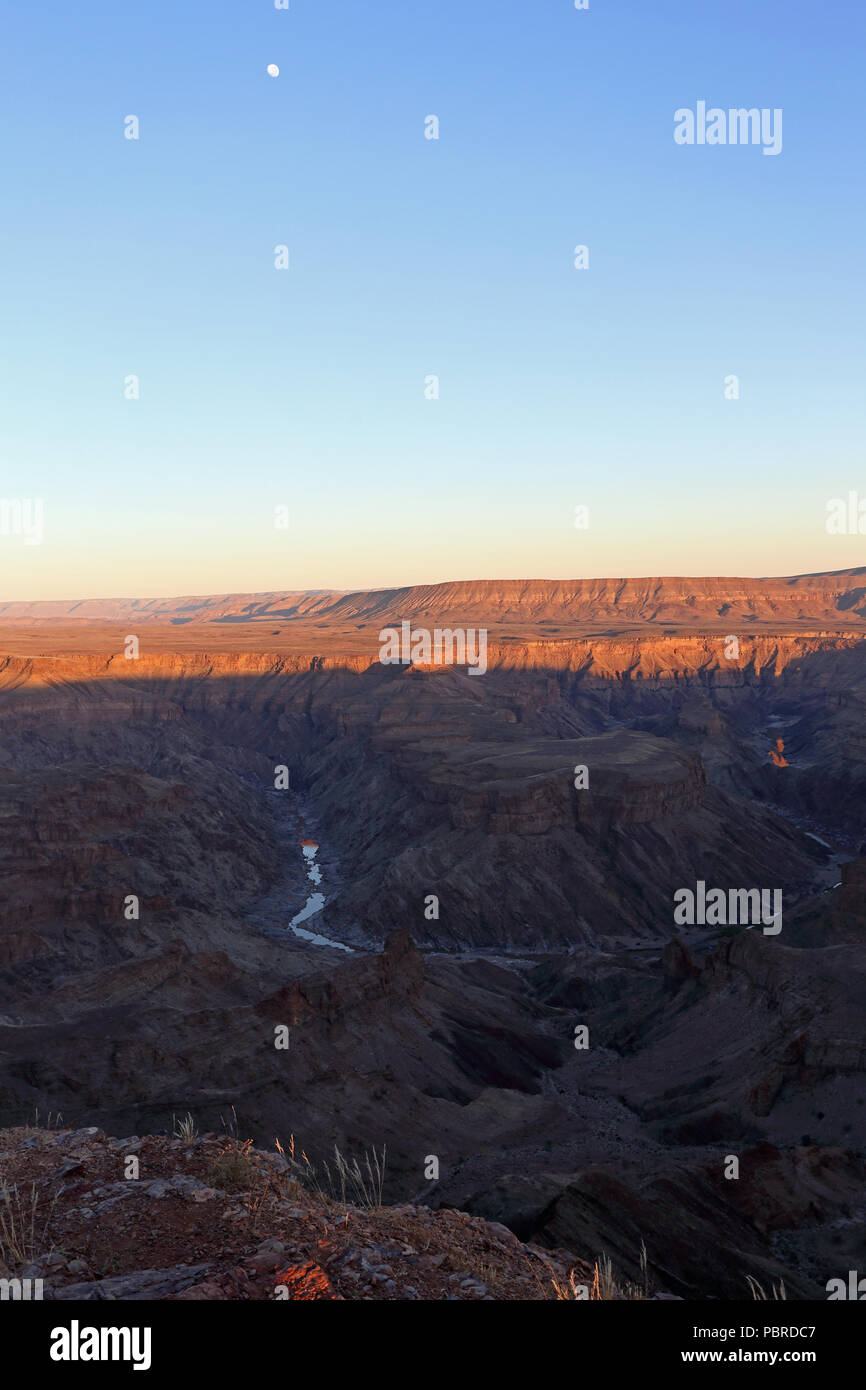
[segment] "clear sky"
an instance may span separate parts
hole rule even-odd
[[[268,0],[83,0],[74,4],[7,6],[0,55],[0,175],[3,187],[0,370],[0,595],[3,599],[367,587],[467,578],[789,573],[866,564],[866,536],[826,533],[827,501],[853,490],[866,502],[864,303],[864,11],[860,0],[592,1],[584,12],[564,0],[293,0],[287,12]],[[698,105],[782,109],[783,149],[675,144],[674,112]],[[42,500],[43,541],[27,545],[11,503]],[[589,269],[574,269],[575,245],[589,246]],[[289,247],[290,269],[275,269],[276,246]],[[138,116],[140,139],[125,139],[124,119]],[[575,506],[589,507],[588,529],[574,528]],[[425,139],[427,116],[439,117],[439,140]],[[140,378],[138,401],[123,394],[129,375]],[[725,399],[727,376],[739,377],[739,399]],[[430,375],[439,376],[439,400],[424,397]],[[278,506],[288,507],[288,529],[274,526]]]

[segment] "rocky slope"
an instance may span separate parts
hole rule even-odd
[[[380,666],[376,637],[383,612],[405,616],[406,594],[352,597],[352,623],[339,596],[304,596],[300,619],[165,624],[167,607],[142,626],[139,660],[122,656],[127,613],[85,626],[23,620],[0,633],[0,1117],[14,1124],[51,1111],[118,1133],[170,1130],[173,1114],[191,1112],[211,1130],[234,1108],[256,1143],[298,1134],[313,1155],[388,1145],[390,1201],[453,1206],[509,1224],[522,1239],[593,1255],[604,1249],[633,1281],[642,1236],[657,1285],[683,1297],[742,1297],[743,1268],[799,1297],[819,1297],[827,1279],[864,1261],[863,944],[866,652],[858,626],[860,572],[767,583],[797,594],[770,632],[764,607],[732,660],[725,652],[731,608],[705,623],[671,580],[649,593],[634,586],[499,586],[500,634],[491,638],[488,673]],[[675,925],[672,894],[700,879],[715,886],[780,888],[785,904],[781,936]],[[316,841],[324,907],[305,923],[353,952],[313,943],[287,930],[312,891],[300,842]],[[461,592],[408,594],[424,618],[483,612],[491,587],[458,585]],[[603,601],[616,609],[609,634],[588,635],[582,604]],[[658,625],[665,593],[677,596],[669,633]],[[546,616],[558,603],[573,632],[554,633]],[[722,1175],[726,1154],[742,1159],[739,1184]],[[424,1179],[427,1156],[438,1156],[440,1177]],[[578,1025],[589,1027],[589,1048],[573,1047]],[[709,580],[697,608],[721,599]],[[276,1029],[290,1031],[288,1051],[274,1048]],[[278,767],[290,771],[288,791],[274,788]]]
[[[0,1278],[41,1279],[44,1301],[241,1300],[442,1300],[453,1301],[554,1299],[571,1276],[599,1297],[595,1267],[564,1253],[522,1244],[507,1228],[454,1210],[435,1213],[418,1206],[358,1206],[334,1192],[303,1186],[282,1154],[261,1152],[226,1136],[111,1138],[93,1127],[58,1131],[19,1129],[0,1131]]]

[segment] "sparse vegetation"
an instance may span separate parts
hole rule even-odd
[[[255,1174],[255,1165],[250,1155],[252,1139],[242,1144],[230,1143],[215,1159],[208,1170],[207,1179],[210,1185],[215,1188],[233,1190],[247,1190],[251,1187]]]
[[[34,1127],[38,1129],[43,1128],[50,1130],[55,1129],[59,1129],[63,1127],[63,1116],[59,1112],[54,1113],[49,1110],[46,1115],[44,1124],[41,1123],[39,1108],[36,1107],[35,1112]]]
[[[651,1292],[645,1243],[641,1241],[640,1265],[642,1278],[640,1283],[619,1280],[615,1274],[611,1259],[603,1252],[594,1263],[592,1281],[588,1284],[578,1277],[578,1270],[572,1270],[566,1281],[552,1279],[552,1285],[556,1299],[562,1301],[642,1301],[651,1298]]]
[[[63,1128],[63,1114],[48,1111],[44,1117],[40,1117],[40,1111],[36,1106],[33,1120],[22,1127],[27,1133],[38,1133],[48,1131],[55,1131]]]
[[[760,1282],[751,1275],[747,1275],[746,1280],[754,1300],[759,1301],[771,1301]],[[787,1301],[787,1296],[784,1281],[780,1281],[778,1285],[771,1284],[772,1301]]]
[[[199,1137],[199,1132],[195,1121],[191,1113],[187,1112],[185,1116],[180,1119],[173,1115],[173,1135],[187,1143],[195,1143]]]
[[[370,1210],[381,1209],[386,1160],[386,1148],[384,1144],[380,1156],[375,1147],[365,1152],[361,1164],[356,1157],[348,1158],[334,1145],[334,1158],[329,1162],[324,1159],[319,1167],[313,1163],[303,1150],[296,1158],[294,1139],[292,1134],[288,1153],[277,1140],[278,1151],[287,1161],[290,1173],[307,1189],[314,1191],[324,1198]]]
[[[36,1185],[31,1183],[29,1190],[10,1185],[4,1180],[0,1180],[0,1259],[13,1269],[31,1262],[36,1252],[43,1249],[47,1240],[48,1219],[40,1216],[40,1201]]]
[[[220,1115],[220,1121],[227,1140],[234,1144],[239,1143],[239,1130],[237,1116],[235,1107],[232,1104],[231,1111],[231,1115],[227,1121],[224,1116]]]

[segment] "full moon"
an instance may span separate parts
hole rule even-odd
[[[267,71],[270,76],[275,78],[279,76],[279,67],[275,64],[271,64],[267,66]]]

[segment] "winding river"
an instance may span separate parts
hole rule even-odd
[[[318,889],[322,882],[322,869],[315,861],[319,846],[312,840],[301,841],[302,854],[307,864],[307,877],[318,890],[309,894],[304,907],[291,919],[289,926],[295,935],[306,940],[315,945],[329,947],[352,953],[352,948],[307,929],[301,925],[319,913],[324,907],[326,900],[325,894]]]

